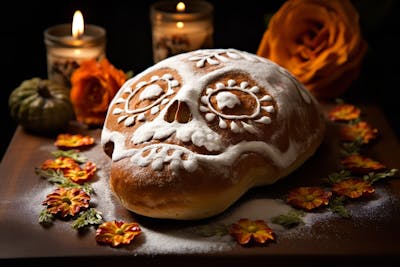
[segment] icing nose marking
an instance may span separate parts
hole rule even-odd
[[[165,115],[164,120],[170,123],[174,121],[178,121],[180,123],[186,123],[190,121],[192,117],[189,107],[185,102],[180,102],[182,101],[175,100],[169,107]]]

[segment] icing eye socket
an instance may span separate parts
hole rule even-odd
[[[217,120],[219,128],[224,129],[229,129],[235,133],[247,131],[248,132],[254,134],[258,133],[260,126],[272,123],[271,122],[271,115],[275,110],[275,109],[272,103],[273,99],[270,95],[266,94],[257,86],[251,86],[246,82],[242,82],[238,85],[236,81],[231,79],[225,84],[220,82],[215,84],[214,88],[212,87],[207,88],[201,97],[200,110],[204,114],[205,118],[209,123],[213,123]]]
[[[179,88],[179,81],[175,79],[172,74],[167,72],[160,76],[157,75],[151,76],[149,80],[143,80],[134,86],[128,85],[121,89],[122,91],[119,98],[115,102],[114,109],[112,110],[112,114],[118,116],[117,123],[123,123],[127,127],[132,126],[138,121],[145,121],[147,116],[155,115],[160,111],[162,106],[165,106]]]

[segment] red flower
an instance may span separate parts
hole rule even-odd
[[[331,192],[323,190],[319,187],[300,187],[294,189],[290,191],[287,198],[287,202],[295,207],[300,208],[307,210],[311,210],[323,205],[327,205],[332,194]]]
[[[131,223],[125,223],[121,221],[117,221],[113,221],[105,222],[99,226],[96,232],[96,241],[99,243],[108,244],[113,247],[117,247],[117,246],[130,244],[134,237],[141,233],[141,229],[139,225],[135,222]]]
[[[239,244],[243,245],[247,244],[252,240],[259,244],[263,244],[269,240],[274,240],[273,232],[271,228],[262,220],[258,220],[252,221],[248,219],[241,218],[237,223],[233,223],[230,228],[230,233],[236,240]]]

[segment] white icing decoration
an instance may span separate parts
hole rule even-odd
[[[139,98],[139,100],[142,101],[148,99],[153,99],[161,95],[163,91],[163,89],[157,84],[152,84],[148,86],[140,93]]]
[[[223,166],[231,166],[241,154],[254,152],[264,156],[271,160],[276,166],[284,168],[290,166],[296,159],[296,155],[304,148],[304,144],[298,144],[293,140],[289,140],[288,150],[281,151],[273,145],[263,141],[243,141],[237,144],[225,147],[220,135],[207,126],[207,119],[214,113],[219,121],[218,125],[222,129],[228,128],[227,121],[231,127],[233,120],[240,121],[236,126],[242,131],[252,132],[262,126],[254,123],[271,124],[271,118],[262,115],[261,101],[274,101],[273,106],[279,107],[279,113],[273,114],[277,121],[284,123],[288,113],[295,113],[300,121],[304,116],[297,109],[303,99],[307,104],[315,101],[308,92],[302,90],[302,86],[289,75],[276,75],[281,71],[276,64],[266,59],[244,52],[233,49],[212,49],[193,52],[188,54],[184,53],[167,59],[149,68],[140,75],[129,80],[124,84],[111,105],[115,109],[115,104],[125,104],[122,113],[117,115],[119,123],[132,117],[137,116],[148,110],[163,103],[165,106],[154,120],[144,122],[131,133],[122,133],[108,130],[105,125],[102,132],[101,142],[104,144],[110,141],[114,142],[113,161],[130,157],[134,165],[143,166],[152,166],[155,160],[154,167],[159,168],[162,159],[162,166],[167,165],[175,171],[181,168],[192,171],[196,169],[199,163],[208,164],[213,164],[219,169]],[[255,114],[244,115],[228,118],[232,115],[220,114],[209,108],[211,95],[216,96],[220,90],[228,91],[232,89],[248,94],[256,100]],[[129,101],[144,87],[156,82],[156,78],[167,83],[168,87],[150,106],[139,109],[129,110]],[[250,74],[252,78],[260,87],[269,89],[267,95],[260,90],[256,93],[252,93],[247,82],[242,82],[233,86],[224,85],[225,89],[207,88],[212,83],[227,73],[244,72]],[[176,140],[184,142],[190,142],[199,147],[204,146],[207,150],[219,152],[207,155],[195,153],[184,147],[171,144],[161,143],[137,149],[125,147],[128,140],[135,144],[146,142],[154,138],[164,139],[173,135]],[[164,116],[169,106],[176,100],[182,101],[187,104],[192,113],[191,119],[188,123],[168,122],[164,121]],[[175,84],[179,84],[171,75],[153,76],[153,80],[138,82],[144,75],[148,75],[155,70],[164,69],[173,67],[182,78],[183,87],[178,91],[171,90]],[[193,55],[198,59],[189,59],[198,63],[203,59],[202,67],[209,63],[205,57],[209,56],[213,60],[225,63],[223,67],[214,69],[207,73],[193,71],[193,64],[189,65],[184,61]],[[307,143],[311,143],[319,133],[307,135]],[[201,106],[208,108],[208,112],[202,114],[200,110]],[[146,149],[151,153],[145,157],[141,155]],[[173,149],[172,155],[168,155],[167,151]],[[113,110],[106,116],[113,116]],[[135,90],[131,89],[136,82]],[[203,90],[207,93],[202,97]],[[299,93],[302,97],[299,101]]]
[[[112,113],[114,115],[118,115],[122,113],[123,111],[123,109],[119,108],[115,108]]]
[[[219,127],[223,129],[227,128],[227,123],[221,118],[219,118]]]
[[[152,108],[150,112],[152,115],[157,114],[155,113],[159,112],[160,109],[159,106],[156,106]]]
[[[272,101],[272,99],[270,95],[266,95],[264,96],[259,100],[262,101]]]
[[[236,105],[240,105],[240,100],[235,94],[225,91],[221,91],[223,92],[220,92],[216,95],[217,105],[220,110],[221,110],[226,107],[230,108],[231,109],[235,107]]]
[[[254,121],[256,122],[265,124],[269,124],[271,123],[271,119],[268,117],[264,116],[259,119]]]
[[[272,106],[262,106],[261,108],[266,111],[270,113],[273,113],[274,111],[274,107]]]
[[[125,120],[124,125],[128,127],[133,125],[135,122],[135,116],[131,116],[129,117]]]
[[[204,106],[200,106],[200,111],[203,112],[209,112],[209,109],[208,108]]]
[[[232,131],[236,133],[240,132],[240,129],[236,122],[232,121],[230,124],[230,127]]]
[[[257,86],[253,86],[250,90],[251,92],[256,94],[257,93],[259,92],[259,87]]]
[[[145,115],[146,114],[142,113],[138,115],[137,118],[139,121],[145,121],[146,119]]]
[[[259,133],[258,132],[257,128],[255,127],[254,126],[242,121],[241,123],[242,123],[244,129],[249,132],[255,134]]]
[[[215,119],[214,118],[217,116],[213,113],[207,113],[205,116],[205,117],[207,121],[211,121]]]

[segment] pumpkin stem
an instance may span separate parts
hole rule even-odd
[[[44,98],[51,98],[51,94],[48,88],[46,83],[42,81],[40,81],[38,87],[38,91],[37,91],[40,96]]]

